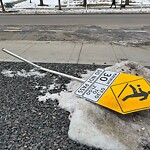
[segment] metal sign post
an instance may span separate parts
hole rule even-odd
[[[23,58],[17,55],[12,52],[11,52],[8,50],[4,48],[2,48],[2,52],[3,51],[8,54],[16,58],[29,64],[35,67],[40,70],[41,70],[54,74],[62,76],[70,79],[75,80],[79,82],[83,83],[86,82],[82,79],[69,75],[55,71],[45,68],[31,62],[30,61]]]

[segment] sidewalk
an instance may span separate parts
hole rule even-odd
[[[125,60],[135,61],[145,66],[150,66],[150,47],[141,48],[135,47],[127,47],[119,45],[113,45],[104,43],[100,43],[78,42],[56,41],[0,41],[0,49],[4,48],[9,50],[33,62],[52,63],[64,63],[85,64],[93,64],[93,63],[97,65],[112,65],[118,62]],[[20,61],[16,59],[0,50],[0,61]]]

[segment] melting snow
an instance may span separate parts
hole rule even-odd
[[[43,73],[40,73],[40,72],[33,69],[32,69],[28,72],[26,72],[26,71],[22,69],[21,71],[14,71],[8,70],[4,70],[1,72],[4,76],[11,77],[18,76],[27,77],[31,76],[40,77],[40,78],[45,76],[47,74]]]
[[[40,102],[42,100],[44,101],[49,98],[53,100],[56,99],[59,101],[59,106],[64,109],[70,112],[70,125],[68,133],[69,137],[74,140],[87,145],[108,150],[119,150],[117,149],[126,150],[135,149],[141,150],[146,144],[150,143],[150,128],[149,124],[150,120],[150,111],[148,110],[143,111],[126,115],[121,115],[105,108],[94,104],[89,102],[82,98],[77,97],[74,93],[81,83],[75,82],[77,81],[73,81],[68,84],[68,91],[63,91],[59,94],[52,94],[46,93],[46,95],[39,98]],[[118,72],[124,72],[138,75],[142,76],[146,78],[150,81],[150,70],[138,64],[138,63],[126,61],[126,62],[117,63],[117,64],[111,67],[105,69]],[[88,72],[88,74],[82,76],[86,78],[91,75],[92,72]]]
[[[65,13],[72,13],[76,14],[81,13],[119,13],[149,13],[150,11],[149,4],[150,6],[150,0],[132,0],[130,1],[131,7],[128,7],[127,5],[126,9],[110,9],[111,0],[88,0],[87,3],[90,4],[102,4],[101,9],[96,9],[96,7],[92,9],[88,9],[88,7],[84,8],[80,6],[77,6],[77,4],[79,4],[83,2],[82,0],[61,0],[61,5],[63,6],[67,6],[65,7],[69,9],[58,10],[54,7],[58,6],[58,0],[44,0],[44,4],[46,4],[46,6],[39,6],[40,1],[38,0],[27,0],[20,3],[14,5],[13,9],[15,10],[19,10],[18,14],[33,14],[37,13],[41,14],[58,13],[56,12],[60,13],[65,11]],[[18,0],[4,0],[4,3],[9,2],[16,1]],[[121,0],[116,0],[116,1],[118,4],[118,6],[121,2]],[[144,8],[145,7],[147,8]],[[29,9],[26,9],[27,8]]]

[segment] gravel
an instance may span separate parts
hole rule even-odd
[[[8,77],[4,76],[1,72],[5,69],[9,69],[14,71],[18,71],[22,69],[28,71],[33,68],[28,65],[24,63],[0,62],[0,108],[0,150],[17,150],[15,149],[23,150],[68,150],[72,149],[75,150],[96,150],[96,148],[86,146],[71,140],[68,136],[69,120],[69,112],[66,111],[58,107],[58,100],[53,101],[49,98],[45,103],[37,101],[37,96],[43,94],[40,88],[34,88],[40,85],[44,86],[48,86],[54,83],[58,83],[62,85],[58,88],[49,92],[58,93],[62,90],[66,90],[65,83],[69,83],[71,80],[50,74],[46,74],[46,76],[42,78],[34,77],[36,76],[24,77],[18,76]],[[81,73],[85,73],[87,69],[94,70],[99,66],[91,65],[51,64],[39,64],[45,67],[54,70],[66,73],[74,76],[79,77]]]

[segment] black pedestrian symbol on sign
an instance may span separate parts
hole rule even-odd
[[[123,98],[122,100],[125,101],[130,98],[141,97],[143,97],[138,100],[142,101],[147,99],[149,94],[150,94],[150,91],[146,92],[141,89],[140,85],[137,85],[139,92],[137,90],[133,85],[129,85],[133,92],[133,94],[128,95]]]

